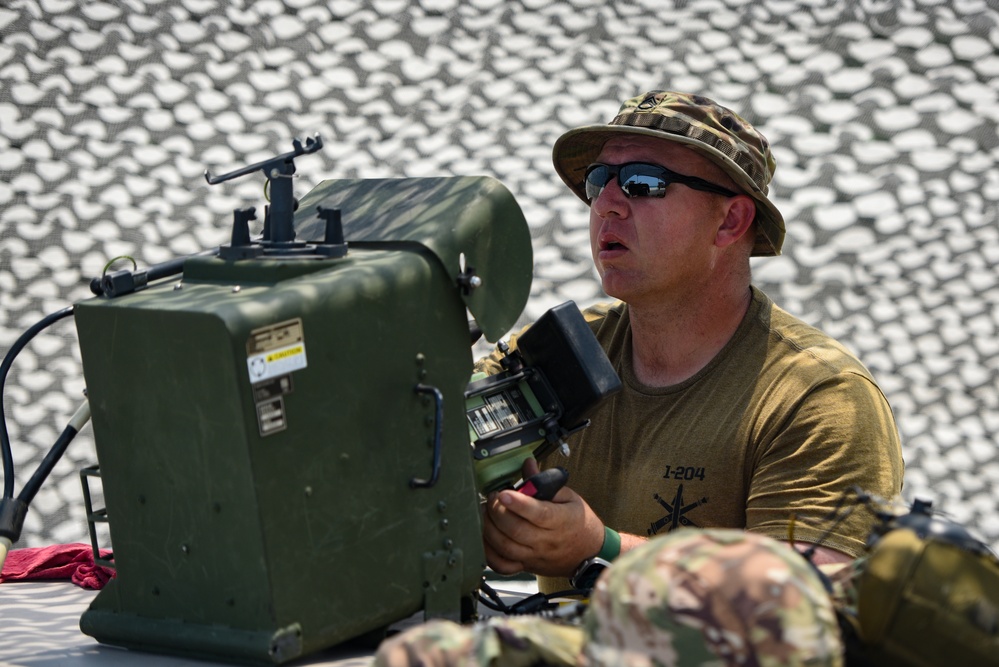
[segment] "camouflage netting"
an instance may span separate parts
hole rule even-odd
[[[291,139],[321,133],[328,147],[298,163],[300,195],[325,178],[490,174],[505,182],[525,210],[535,243],[536,278],[524,321],[569,298],[585,305],[601,297],[588,255],[586,208],[559,181],[549,161],[552,142],[568,127],[610,119],[624,98],[657,87],[703,93],[743,113],[776,145],[775,201],[788,221],[784,256],[755,261],[756,282],[787,309],[830,332],[857,352],[881,382],[897,415],[907,464],[906,498],[924,497],[999,546],[999,382],[999,224],[999,12],[985,0],[656,0],[609,3],[599,0],[380,0],[138,1],[7,0],[0,8],[0,350],[44,315],[89,296],[88,283],[112,258],[126,254],[145,266],[227,242],[233,208],[261,203],[260,182],[245,178],[209,189],[201,175],[207,166],[218,173],[289,150]],[[5,408],[21,488],[82,398],[83,382],[75,332],[67,319],[38,338],[18,359],[6,383]],[[36,499],[18,547],[86,540],[78,468],[96,461],[87,427]]]

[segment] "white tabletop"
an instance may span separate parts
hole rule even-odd
[[[226,664],[148,653],[143,653],[101,644],[91,637],[82,633],[79,628],[79,619],[98,591],[83,589],[67,581],[48,582],[7,582],[0,584],[0,665],[15,667],[99,667],[122,667],[138,665],[142,667],[197,667],[209,664]],[[373,652],[359,649],[333,648],[286,664],[290,667],[313,665],[344,667],[368,667]],[[502,597],[507,598],[532,592],[533,584],[512,581]],[[419,616],[396,625],[402,627],[419,623]],[[480,615],[487,616],[490,612],[480,605]]]

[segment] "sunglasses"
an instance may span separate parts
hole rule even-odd
[[[584,180],[586,198],[591,202],[596,198],[615,175],[622,190],[629,198],[644,197],[664,197],[668,186],[673,183],[681,184],[693,189],[731,197],[740,194],[696,177],[682,175],[661,166],[649,163],[633,162],[620,165],[593,164],[587,168]]]

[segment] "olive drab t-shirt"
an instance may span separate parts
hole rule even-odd
[[[630,324],[627,305],[620,303],[589,308],[583,313],[622,380],[623,389],[592,413],[590,426],[570,439],[570,456],[554,452],[543,461],[541,467],[559,465],[569,470],[569,486],[583,497],[605,524],[620,532],[652,537],[683,527],[742,527],[787,541],[791,522],[795,541],[816,542],[858,556],[874,521],[869,512],[859,507],[836,527],[828,518],[853,486],[889,499],[901,492],[903,466],[899,436],[889,405],[867,369],[838,342],[780,309],[756,287],[748,312],[731,340],[707,366],[685,382],[669,387],[645,387],[635,377],[632,366]],[[542,591],[567,588],[566,580],[539,578]]]

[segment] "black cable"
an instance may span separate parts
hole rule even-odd
[[[479,603],[480,603],[492,610],[505,614],[509,614],[509,607],[502,603],[496,603],[486,599],[482,594],[477,592],[475,596]]]
[[[173,259],[154,265],[145,269],[121,270],[109,273],[105,272],[102,276],[93,278],[90,283],[91,292],[96,296],[105,296],[111,298],[122,296],[145,288],[151,282],[182,273],[184,264],[190,257],[209,256],[217,256],[219,252],[219,246],[209,250],[202,251],[191,255]]]
[[[494,589],[492,589],[483,578],[479,590],[486,595],[489,599],[477,593],[476,598],[489,609],[508,615],[521,615],[542,613],[558,605],[551,603],[551,599],[573,596],[588,596],[592,590],[576,589],[570,589],[547,594],[539,592],[518,601],[512,605],[506,605]]]
[[[6,378],[15,358],[31,339],[47,327],[73,313],[74,307],[70,306],[45,317],[22,334],[7,352],[0,367],[0,451],[2,457],[4,481],[3,498],[13,498],[14,488],[14,468],[12,452],[4,411],[4,404],[3,400]]]
[[[68,446],[90,418],[89,404],[85,403],[74,415],[70,423],[64,429],[53,446],[46,455],[29,480],[24,486],[18,495],[18,499],[26,505],[30,504],[42,484],[65,452]]]
[[[487,584],[484,576],[480,583],[479,590],[487,596],[489,600],[482,597],[477,590],[476,595],[477,599],[490,609],[507,614],[510,613],[510,607],[503,602],[501,598],[492,587]]]
[[[20,538],[21,533],[29,505],[45,480],[64,453],[70,443],[91,417],[89,402],[84,401],[78,409],[42,462],[22,490],[17,498],[9,497],[0,497],[0,567],[6,556],[6,550]]]

